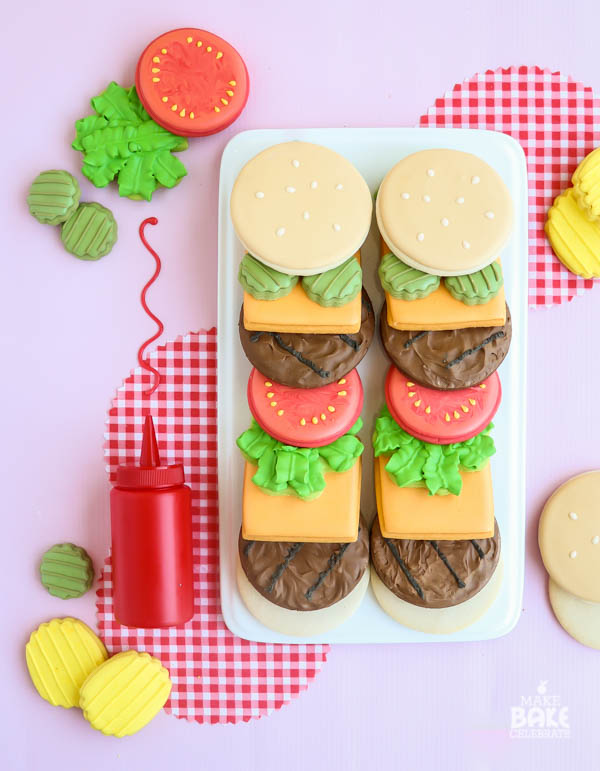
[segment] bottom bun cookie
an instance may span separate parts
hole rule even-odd
[[[327,632],[339,626],[352,616],[358,608],[367,590],[369,582],[369,571],[365,570],[361,578],[352,591],[334,605],[320,609],[308,611],[289,610],[273,603],[268,600],[254,588],[248,579],[238,558],[237,569],[237,584],[244,603],[252,615],[261,623],[268,628],[285,635],[294,636],[311,636]]]
[[[559,586],[553,579],[549,577],[548,592],[551,605],[556,618],[566,632],[579,643],[592,648],[600,650],[600,603],[586,601],[568,592]]]
[[[382,608],[389,616],[402,625],[415,630],[431,634],[450,634],[470,626],[482,616],[494,602],[500,590],[503,574],[503,566],[501,560],[487,584],[476,594],[461,604],[442,608],[428,608],[415,605],[399,598],[383,584],[373,566],[371,572],[371,584],[376,598]]]

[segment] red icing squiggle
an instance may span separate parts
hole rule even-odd
[[[144,358],[144,353],[147,347],[161,336],[164,330],[164,326],[162,322],[149,308],[146,301],[146,292],[159,276],[162,266],[160,258],[156,252],[150,245],[147,240],[144,232],[147,225],[157,225],[159,220],[155,217],[151,217],[144,220],[139,227],[139,235],[142,242],[146,249],[151,253],[155,260],[156,266],[154,273],[142,289],[140,300],[143,308],[150,318],[156,323],[158,328],[155,334],[144,342],[139,348],[137,356],[140,366],[153,374],[155,379],[154,384],[151,388],[142,393],[146,396],[151,395],[160,386],[161,378],[159,371],[148,363]]]

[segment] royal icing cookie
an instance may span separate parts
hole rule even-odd
[[[202,29],[184,28],[170,31],[159,36],[146,47],[139,60],[136,72],[136,87],[141,101],[148,113],[159,125],[180,136],[203,136],[222,131],[237,119],[246,105],[249,91],[249,77],[244,61],[235,48],[221,37]]]
[[[40,567],[41,582],[51,595],[64,599],[81,597],[89,590],[93,582],[94,572],[92,560],[84,549],[71,543],[55,544],[43,555]]]
[[[572,187],[558,195],[549,211],[545,227],[546,234],[555,254],[568,270],[585,278],[595,278],[600,277],[600,223],[590,220],[583,209],[579,206]]]
[[[117,240],[117,224],[111,211],[99,204],[93,203],[82,203],[77,209],[63,224],[61,230],[61,239],[64,246],[67,251],[82,260],[96,260],[108,254],[112,249]]]
[[[245,354],[251,363],[269,379],[291,387],[312,388],[328,384],[340,379],[358,365],[366,353],[372,341],[375,323],[373,308],[367,293],[363,289],[361,305],[361,321],[359,331],[353,334],[306,334],[247,330],[243,323],[244,309],[240,311],[239,328],[240,340]]]
[[[412,381],[437,389],[461,389],[476,386],[490,376],[503,361],[509,350],[512,332],[510,312],[506,305],[506,322],[503,326],[463,328],[443,331],[418,331],[396,330],[389,325],[385,304],[380,314],[380,333],[385,350],[393,363]]]
[[[578,166],[572,176],[573,192],[578,203],[585,212],[589,219],[596,221],[600,221],[600,148],[597,148],[585,157]]]
[[[538,536],[540,550],[544,565],[552,580],[565,591],[583,600],[594,603],[600,603],[600,471],[592,471],[571,478],[557,489],[546,502],[540,518]]]
[[[39,174],[31,185],[27,199],[30,213],[42,224],[59,225],[69,218],[78,207],[81,193],[78,181],[68,172],[64,170],[48,170]]]
[[[392,416],[399,426],[413,436],[425,442],[436,444],[448,444],[465,441],[481,433],[492,420],[500,404],[501,398],[501,386],[499,376],[495,372],[482,383],[474,387],[449,391],[429,388],[411,381],[392,364],[388,372],[385,385],[386,402]]]
[[[244,290],[255,299],[271,301],[287,296],[298,282],[298,277],[282,273],[260,262],[247,253],[239,264],[238,279]]]
[[[329,385],[308,390],[292,388],[269,380],[257,370],[253,368],[248,381],[247,394],[249,406],[253,416],[260,426],[272,437],[280,442],[297,447],[306,448],[322,447],[331,443],[349,431],[359,418],[363,403],[363,387],[357,371],[353,369],[344,377]]]
[[[387,588],[402,600],[424,608],[440,609],[458,605],[468,600],[483,589],[493,574],[500,558],[501,542],[497,522],[492,537],[483,539],[439,540],[391,539],[382,535],[379,522],[376,518],[371,533],[371,558],[376,572]]]
[[[243,168],[233,186],[230,204],[233,226],[245,249],[256,258],[279,271],[293,275],[311,275],[335,268],[357,252],[366,238],[371,224],[372,200],[368,185],[351,163],[337,153],[323,146],[297,141],[272,146],[251,159]]]
[[[467,275],[449,277],[444,280],[445,286],[454,298],[467,305],[482,305],[487,303],[499,293],[503,285],[502,269],[499,262],[493,262],[481,270]]]
[[[574,639],[582,644],[595,649],[600,649],[600,603],[586,601],[566,591],[549,577],[548,582],[548,591],[550,603],[555,616],[565,631]]]
[[[86,678],[109,656],[102,642],[92,630],[80,620],[66,617],[41,624],[31,635],[26,647],[26,657],[27,667],[33,683],[41,697],[54,706],[69,708],[79,705],[80,689]]]
[[[360,263],[352,257],[340,265],[322,273],[303,277],[302,286],[308,297],[314,302],[324,307],[339,307],[345,305],[358,296],[362,288],[362,271]]]
[[[415,153],[404,158],[389,171],[380,186],[376,201],[376,214],[380,232],[394,254],[405,263],[422,271],[442,276],[468,274],[484,268],[499,256],[511,233],[513,221],[513,205],[508,189],[497,172],[481,159],[471,154],[449,149],[433,149]]]
[[[404,263],[392,253],[387,253],[381,260],[378,271],[379,276],[383,289],[394,298],[401,300],[410,301],[426,297],[436,290],[440,284],[440,277],[425,273]]]
[[[169,696],[172,686],[168,671],[159,660],[144,652],[140,653],[134,650],[127,650],[111,657],[89,675],[81,687],[79,701],[84,716],[91,726],[105,734],[120,737],[134,734],[150,722],[163,707]]]

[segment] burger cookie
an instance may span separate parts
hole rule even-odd
[[[393,364],[410,379],[429,387],[446,390],[468,388],[477,385],[494,373],[508,353],[512,334],[512,325],[509,309],[506,305],[506,321],[502,326],[486,327],[472,327],[442,331],[400,331],[389,326],[385,304],[380,315],[380,332],[383,345]]]
[[[368,233],[371,221],[372,201],[368,186],[357,170],[344,158],[328,148],[304,142],[288,142],[268,148],[247,163],[234,183],[230,204],[233,226],[247,253],[240,262],[239,279],[244,291],[243,323],[246,330],[314,334],[356,334],[360,329],[362,276],[359,251]]]
[[[375,323],[373,308],[368,295],[363,288],[361,304],[361,322],[359,332],[352,334],[309,334],[259,331],[248,331],[243,324],[243,307],[240,313],[239,328],[240,340],[245,354],[253,366],[266,376],[288,386],[303,388],[314,388],[332,383],[346,375],[360,363],[371,344]]]
[[[240,531],[237,579],[242,599],[251,613],[265,626],[287,635],[308,636],[325,632],[338,626],[355,612],[363,598],[369,584],[369,531],[365,522],[361,517],[357,539],[351,543],[270,542],[245,540]]]
[[[485,327],[505,324],[505,310],[502,268],[498,259],[511,233],[513,220],[513,204],[504,182],[492,168],[477,156],[449,149],[434,149],[408,155],[390,170],[382,182],[377,196],[376,213],[382,240],[379,276],[386,295],[388,324],[398,330],[441,330],[465,327]]]
[[[386,538],[381,532],[379,521],[375,519],[371,534],[372,584],[375,596],[385,612],[402,625],[427,633],[438,634],[450,634],[472,624],[485,613],[497,596],[502,581],[502,567],[500,563],[500,536],[496,522],[491,538],[458,540],[410,540]]]
[[[357,539],[361,486],[361,457],[364,447],[357,435],[362,426],[363,387],[356,369],[329,385],[311,389],[291,388],[269,379],[254,368],[248,382],[248,403],[254,419],[251,427],[238,438],[237,444],[246,461],[244,476],[242,508],[242,534],[247,540],[309,542],[351,542]]]

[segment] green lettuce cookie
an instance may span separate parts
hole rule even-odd
[[[444,279],[446,288],[454,298],[468,305],[477,305],[486,303],[497,295],[503,285],[503,279],[502,268],[498,262],[494,262],[483,269],[471,274],[459,276],[448,277]]]
[[[64,599],[80,597],[89,590],[93,582],[94,572],[92,560],[84,549],[71,543],[56,544],[43,555],[40,567],[41,582],[51,595]]]
[[[317,448],[301,448],[283,444],[269,435],[253,420],[250,428],[238,437],[237,444],[245,459],[259,468],[251,480],[266,493],[278,495],[293,494],[305,500],[311,500],[319,496],[325,487],[324,473],[329,470],[340,473],[347,471],[353,466],[364,450],[364,446],[356,434],[363,427],[360,417],[349,431],[328,445]]]
[[[461,471],[478,471],[485,467],[489,459],[495,452],[494,442],[490,434],[493,424],[489,424],[481,433],[466,441],[445,445],[436,445],[417,439],[402,429],[392,417],[387,407],[384,407],[376,420],[373,443],[375,457],[382,455],[390,456],[385,468],[399,487],[426,487],[431,495],[460,494],[462,487]]]
[[[384,289],[394,298],[408,301],[426,297],[438,288],[440,284],[440,278],[411,267],[405,264],[392,253],[388,253],[381,260],[378,271],[381,283]]]
[[[111,211],[98,203],[92,202],[90,203],[82,203],[71,217],[62,225],[61,234],[61,239],[66,250],[80,259],[87,260],[97,260],[109,253],[117,240],[117,224]]]
[[[42,224],[59,225],[69,218],[78,207],[81,193],[78,181],[68,172],[64,170],[48,170],[39,174],[32,184],[27,199],[30,213]]]
[[[265,265],[247,253],[243,258],[239,266],[238,279],[244,290],[257,299],[264,300],[274,300],[285,296],[289,294],[298,281],[298,277],[283,273]]]
[[[362,289],[362,268],[354,256],[339,266],[319,274],[303,277],[302,282],[303,288],[310,299],[324,307],[340,307],[354,299]]]

